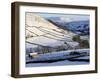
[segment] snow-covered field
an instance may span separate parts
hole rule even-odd
[[[69,50],[69,51],[60,51],[61,52],[47,53],[47,54],[41,54],[35,58],[31,59],[28,56],[26,56],[26,62],[31,62],[26,64],[26,67],[35,67],[38,66],[39,67],[39,66],[59,66],[59,65],[81,65],[81,64],[89,64],[89,61],[84,61],[84,60],[89,60],[89,55],[86,55],[86,54],[89,54],[89,49],[79,49],[79,50],[75,50],[75,51],[83,53],[82,52],[87,52],[84,54],[86,56],[78,57],[78,58],[74,58],[74,59],[78,59],[78,61],[77,60],[76,61],[72,59],[72,61],[66,59],[74,56],[75,57],[76,55],[69,56],[70,52],[73,52],[74,50]],[[54,60],[54,61],[49,63],[48,60]],[[35,61],[40,61],[40,62],[38,62],[36,63]],[[81,61],[81,58],[83,61]],[[58,60],[58,61],[55,61],[55,60]],[[44,61],[44,62],[41,62],[41,61]],[[45,61],[47,61],[46,63]],[[80,61],[79,60],[80,60]],[[33,63],[32,63],[33,62]],[[34,62],[35,62],[35,63]]]
[[[37,63],[33,64],[35,63],[26,64],[26,67],[35,67],[48,66],[58,66],[71,65],[86,65],[90,63],[88,62],[81,62],[77,61],[73,62],[74,61],[63,60],[65,61],[61,61],[52,63]]]
[[[77,33],[81,32],[82,34],[89,33],[89,21],[80,21],[80,19],[77,23],[76,20],[78,18],[74,17],[73,15],[73,18],[75,18],[75,22],[71,21],[71,22],[68,26],[66,22],[63,21],[65,20],[64,16],[62,21],[62,19],[62,17],[60,22],[59,22],[62,26],[58,27],[58,25],[53,24],[55,23],[50,22],[49,18],[46,18],[45,16],[34,13],[27,13],[26,16],[26,21],[25,25],[26,31],[26,67],[45,66],[50,66],[67,65],[76,65],[85,64],[89,64],[89,49],[82,49],[88,47],[81,47],[81,50],[80,48],[80,44],[83,45],[78,41],[73,40],[73,36],[74,37],[78,35]],[[79,37],[83,40],[88,40],[89,42],[89,34],[86,34],[86,35]],[[33,57],[29,55],[31,53],[37,53],[37,54],[33,59]],[[71,29],[67,28],[69,29],[61,28],[63,27],[70,27]],[[76,51],[76,52],[74,55],[73,53],[70,55],[71,52],[73,52]],[[65,24],[63,26],[62,22]],[[45,51],[45,48],[47,52],[43,52]],[[75,54],[78,52],[80,54]],[[52,19],[55,21],[53,17]],[[67,21],[68,23],[68,19],[67,17]],[[63,49],[63,50],[61,49],[62,47]]]

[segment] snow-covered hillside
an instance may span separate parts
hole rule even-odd
[[[66,42],[70,42],[67,44],[71,44],[71,46],[76,46],[79,44],[76,42],[72,42],[72,37],[77,34],[74,34],[74,33],[67,30],[65,30],[53,24],[41,16],[38,15],[34,13],[26,13],[26,41],[27,44],[28,43],[28,45],[26,44],[26,45],[27,48],[31,46],[33,47],[36,46],[34,47],[39,46],[47,46],[51,47],[63,45],[65,41]],[[29,45],[29,44],[33,44],[31,45]]]
[[[80,28],[82,27],[77,28],[77,25],[79,25],[79,21],[78,23],[74,22],[74,23],[69,21],[71,21],[70,19],[60,18],[60,20],[56,18],[56,19],[57,20],[53,19],[56,24],[57,22],[57,25],[52,22],[46,18],[38,14],[34,13],[26,13],[26,21],[25,25],[26,31],[26,57],[25,55],[26,63],[26,67],[42,66],[53,65],[66,65],[83,64],[89,64],[89,47],[85,47],[83,46],[88,44],[87,40],[89,40],[89,36],[80,36],[75,32],[73,32],[77,30],[75,29],[84,30],[84,27]],[[72,25],[73,24],[74,24],[74,28],[73,26],[70,26],[70,28],[68,28],[69,26],[68,24]],[[80,57],[84,58],[82,59],[76,59]],[[48,62],[52,62],[53,63],[48,63]],[[81,21],[80,24],[81,26]],[[67,24],[66,26],[64,25]],[[70,59],[73,58],[75,59]],[[81,43],[85,43],[83,44]],[[83,25],[83,22],[82,23]],[[63,28],[64,27],[66,28]],[[87,59],[84,59],[85,58]]]

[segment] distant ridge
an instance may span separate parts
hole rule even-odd
[[[48,21],[49,21],[55,25],[59,27],[68,31],[71,31],[75,33],[75,34],[82,35],[89,35],[89,20],[73,21],[64,21],[64,23],[61,19],[61,21],[59,20],[58,22],[57,18],[51,18],[49,19],[48,17]]]

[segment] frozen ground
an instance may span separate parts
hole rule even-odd
[[[56,25],[55,25],[46,19],[44,17],[34,13],[27,13],[26,16],[26,24],[25,22],[26,28],[26,49],[34,49],[38,47],[50,47],[52,48],[57,46],[66,45],[66,46],[71,48],[72,49],[76,49],[77,46],[79,46],[79,42],[75,41],[73,41],[73,37],[76,36],[77,31],[79,33],[83,31],[87,31],[89,31],[84,29],[86,28],[87,30],[89,26],[87,25],[84,26],[83,24],[81,27],[81,23],[84,24],[82,23],[86,24],[86,22],[80,22],[80,20],[77,24],[76,22],[70,23],[70,28],[71,28],[70,32],[68,29],[64,29],[61,27],[63,26],[59,27]],[[68,54],[71,52],[73,52],[72,50],[66,51],[53,52],[44,54],[38,54],[37,57],[33,58],[29,58],[27,54],[26,53],[25,59],[26,57],[26,67],[33,67],[46,66],[50,66],[67,65],[74,65],[89,64],[89,49],[82,49],[78,50],[74,50],[80,52],[83,54],[73,55]],[[82,37],[80,38],[84,39],[86,38]],[[86,39],[87,40],[89,40],[87,36]],[[65,27],[69,27],[66,25],[66,26],[64,25]],[[33,53],[34,51],[33,52],[29,52],[29,53]],[[73,56],[74,58],[72,61]],[[74,26],[72,25],[73,23],[74,25]],[[62,25],[64,24],[60,24]],[[82,31],[80,31],[81,29]],[[83,32],[85,33],[87,32]],[[78,27],[75,27],[76,26]],[[68,44],[65,44],[66,43]],[[72,59],[69,59],[70,58]]]
[[[58,52],[52,53],[51,55],[49,52],[48,54],[42,54],[35,58],[32,59],[29,59],[28,57],[26,57],[26,62],[33,61],[33,63],[28,63],[28,64],[26,64],[26,67],[37,67],[38,66],[39,67],[39,66],[59,66],[60,65],[61,66],[61,65],[83,65],[83,64],[89,64],[89,61],[85,61],[85,60],[89,60],[89,55],[83,56],[82,57],[75,58],[71,60],[67,60],[67,58],[68,56],[65,56],[65,55],[68,55],[70,51],[71,52],[71,50],[68,51],[62,51],[58,53]],[[63,60],[58,60],[59,61],[51,62],[51,63],[48,63],[48,62],[39,62],[39,63],[34,63],[34,61],[46,61],[46,60],[57,60],[57,59],[63,59]],[[89,53],[89,49],[75,50],[80,52],[86,52]],[[72,50],[73,51],[73,50]],[[82,60],[82,61],[81,61]]]
[[[65,61],[61,61],[52,63],[37,63],[33,64],[35,63],[26,64],[26,67],[36,67],[39,66],[37,67],[46,66],[57,66],[70,65],[85,65],[90,63],[88,62],[81,62],[77,61],[73,62],[74,61],[63,60]]]

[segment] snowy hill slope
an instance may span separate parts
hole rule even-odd
[[[44,46],[48,46],[52,47],[57,46],[64,44],[64,42],[68,42],[72,43],[70,42],[74,43],[72,42],[72,38],[75,34],[74,33],[67,30],[65,30],[61,28],[60,28],[57,26],[53,24],[44,18],[36,14],[32,13],[27,13],[26,16],[26,42],[29,43],[30,43],[36,46],[37,45]],[[25,45],[28,47],[29,47],[29,45]]]

